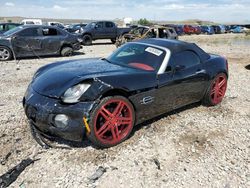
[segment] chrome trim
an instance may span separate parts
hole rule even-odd
[[[161,46],[150,44],[138,42],[131,42],[129,43],[139,44],[147,46],[149,46],[161,49],[165,51],[166,53],[165,57],[157,73],[159,76],[159,74],[163,74],[165,71],[167,67],[169,60],[171,56],[171,51],[167,48]]]

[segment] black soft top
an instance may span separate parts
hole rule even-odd
[[[170,50],[172,54],[178,53],[182,51],[191,50],[195,52],[200,58],[202,62],[203,62],[210,58],[210,55],[204,51],[199,47],[195,44],[177,40],[162,39],[156,38],[158,39],[145,39],[137,41],[137,42],[154,45],[166,48]]]

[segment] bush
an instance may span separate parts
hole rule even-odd
[[[142,17],[137,23],[140,25],[145,25],[148,26],[153,24],[145,18],[142,19]]]

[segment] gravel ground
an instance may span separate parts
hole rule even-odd
[[[32,156],[39,160],[25,169],[11,187],[144,187],[216,187],[221,188],[250,187],[250,157],[249,153],[250,143],[250,72],[244,67],[250,63],[250,43],[244,43],[243,36],[239,35],[227,34],[229,35],[199,36],[184,36],[179,39],[196,43],[208,52],[224,55],[228,58],[230,74],[227,93],[223,102],[219,106],[209,108],[196,104],[181,109],[150,121],[136,127],[131,137],[123,143],[115,147],[98,151],[87,142],[80,147],[74,147],[70,149],[42,149],[32,138],[23,110],[21,101],[28,84],[34,73],[39,67],[55,61],[66,59],[74,59],[106,56],[116,49],[114,45],[97,42],[95,45],[83,48],[78,54],[69,58],[53,57],[38,59],[23,59],[19,61],[0,62],[0,145],[0,175],[5,173],[9,169],[28,157]]]

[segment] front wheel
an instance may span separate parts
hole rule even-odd
[[[125,97],[119,96],[110,96],[112,97],[107,97],[101,100],[100,104],[95,108],[90,118],[89,124],[90,128],[90,133],[86,135],[92,143],[97,146],[103,148],[111,147],[116,145],[122,142],[127,139],[131,132],[133,128],[135,119],[134,109],[132,105]]]
[[[6,47],[2,46],[0,46],[0,61],[5,61],[13,59],[12,58],[12,53],[10,49]]]
[[[73,48],[71,47],[63,47],[61,50],[61,56],[65,57],[66,56],[72,56],[73,54]]]
[[[93,44],[92,43],[92,37],[89,35],[87,34],[83,36],[83,44],[88,46],[89,45]]]
[[[203,103],[208,106],[214,106],[222,102],[223,99],[225,95],[227,87],[227,77],[225,73],[220,73],[212,80],[210,85],[203,99]]]

